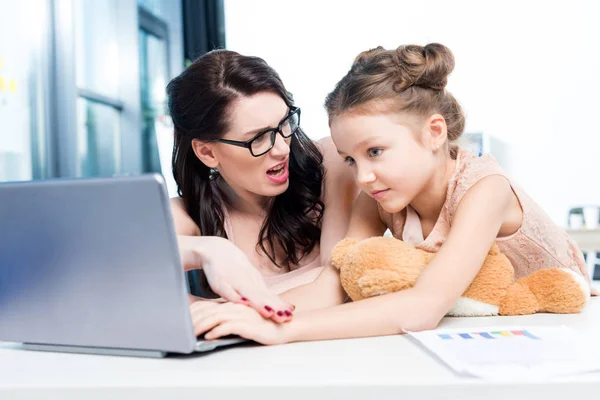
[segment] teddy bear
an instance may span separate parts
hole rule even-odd
[[[478,274],[446,316],[467,316],[526,315],[540,312],[555,313],[579,313],[584,309],[590,296],[590,289],[583,276],[566,268],[543,269],[521,279],[515,281],[513,265],[495,243],[490,250]],[[340,272],[340,277],[343,288],[353,301],[411,288],[434,255],[393,237],[374,237],[360,241],[347,238],[337,243],[331,254],[331,262]]]

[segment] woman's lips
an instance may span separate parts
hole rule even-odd
[[[274,174],[271,174],[268,172],[275,168],[282,164],[279,164],[272,168],[268,170],[266,174],[268,179],[275,183],[279,184],[284,183],[289,179],[289,174],[288,163],[287,161],[284,163],[282,163],[283,167],[278,171]]]

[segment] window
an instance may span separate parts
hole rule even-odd
[[[69,177],[86,177],[166,171],[167,185],[172,181],[169,165],[173,128],[167,113],[165,87],[171,77],[183,69],[183,54],[182,5],[180,0],[21,0],[11,2],[0,25],[0,181],[7,181]]]
[[[19,181],[45,177],[47,163],[45,146],[47,142],[45,118],[44,97],[47,93],[47,81],[44,74],[46,49],[44,39],[48,33],[49,11],[45,2],[28,1],[12,2],[9,8],[11,12],[3,17],[0,26],[0,181]]]
[[[120,170],[121,151],[119,129],[119,112],[114,107],[80,97],[77,102],[77,143],[79,172],[78,176],[90,177],[99,176],[109,176]]]
[[[142,171],[147,172],[157,172],[163,174],[170,195],[176,195],[176,187],[171,170],[171,159],[173,144],[173,125],[168,110],[166,92],[166,86],[170,79],[172,70],[177,68],[170,68],[170,33],[169,26],[163,18],[167,18],[166,7],[158,7],[165,4],[164,0],[151,2],[143,1],[138,1],[139,31],[140,84],[142,116]],[[149,5],[160,12],[160,17],[146,9]]]
[[[121,172],[120,112],[123,108],[119,94],[119,51],[117,22],[118,0],[105,0],[100,2],[93,0],[80,0],[75,3],[75,45],[77,94],[77,157],[76,176],[110,176]]]
[[[144,172],[161,172],[161,163],[159,149],[159,141],[163,142],[162,138],[164,134],[172,136],[172,131],[166,103],[166,84],[168,83],[167,42],[143,29],[140,29],[140,61],[141,83],[142,129],[142,138],[143,168]],[[170,152],[170,148],[161,148],[161,151]]]
[[[138,0],[138,6],[144,9],[150,13],[155,16],[163,19],[167,16],[169,7],[173,8],[173,4],[168,0]]]

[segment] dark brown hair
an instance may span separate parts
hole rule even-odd
[[[440,44],[434,43],[425,46],[411,45],[404,45],[390,51],[380,47],[359,53],[350,70],[337,84],[334,89],[326,98],[325,105],[330,119],[344,113],[368,109],[376,102],[388,102],[394,111],[411,113],[426,117],[439,112],[446,120],[450,154],[455,159],[457,148],[454,142],[463,134],[465,123],[465,116],[458,102],[445,88],[448,76],[452,71],[455,65],[453,53],[446,47]]]
[[[209,143],[223,136],[228,130],[232,102],[240,97],[251,96],[260,92],[272,92],[280,96],[289,107],[293,106],[293,97],[285,88],[278,74],[261,58],[245,56],[226,50],[215,50],[198,58],[180,75],[172,80],[167,87],[169,106],[175,129],[175,140],[172,158],[173,174],[188,213],[198,226],[202,235],[227,237],[224,227],[223,198],[209,168],[196,157],[192,145],[193,138]],[[289,163],[290,184],[285,192],[275,197],[260,232],[258,245],[274,264],[281,266],[297,265],[304,256],[310,253],[320,239],[322,217],[325,205],[320,200],[324,173],[322,156],[316,145],[300,130],[291,138]],[[275,248],[277,243],[282,249],[286,257],[282,265],[276,261]]]

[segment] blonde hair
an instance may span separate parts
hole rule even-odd
[[[438,113],[442,115],[446,122],[450,154],[452,158],[456,158],[457,148],[456,142],[464,131],[465,117],[462,108],[455,98],[445,89],[448,76],[454,68],[455,63],[453,54],[447,47],[436,43],[432,43],[425,46],[411,45],[403,45],[394,50],[386,50],[382,46],[360,53],[356,58],[350,70],[337,84],[334,89],[326,98],[325,105],[330,121],[335,117],[347,112],[354,112],[368,108],[376,102],[393,101],[393,110],[397,112],[405,112],[425,117]]]

